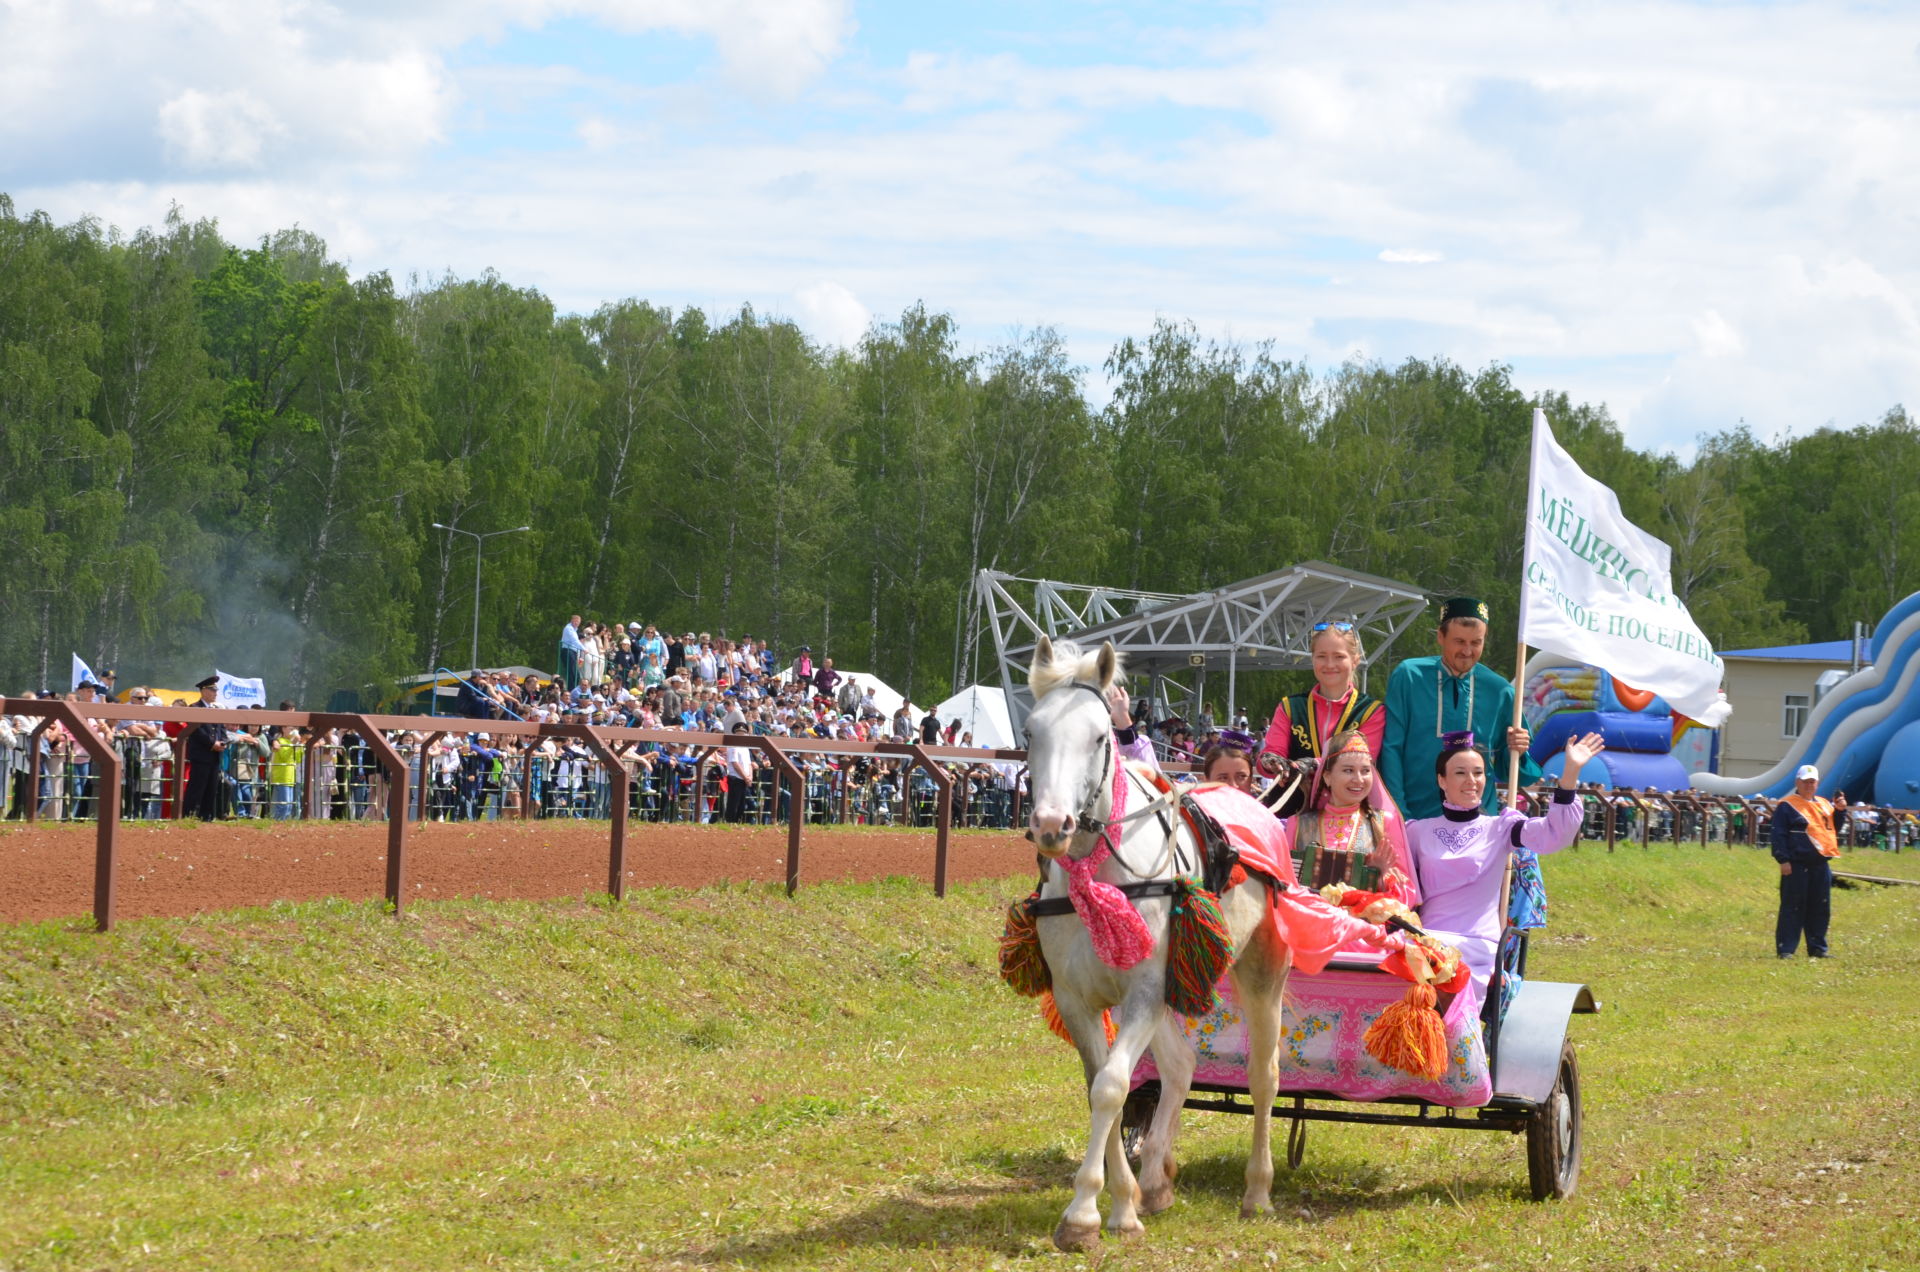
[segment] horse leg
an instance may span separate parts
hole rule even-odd
[[[1271,1150],[1271,1126],[1278,1081],[1277,1055],[1281,1020],[1281,999],[1287,970],[1286,953],[1265,931],[1258,933],[1233,969],[1233,977],[1246,1020],[1248,1037],[1247,1071],[1254,1124],[1240,1216],[1247,1219],[1269,1211],[1273,1169]]]
[[[1100,1229],[1098,1197],[1112,1176],[1113,1205],[1109,1225],[1119,1236],[1143,1232],[1137,1213],[1138,1188],[1119,1142],[1119,1121],[1134,1065],[1145,1049],[1160,1014],[1158,987],[1145,999],[1136,989],[1121,1008],[1116,1040],[1110,1048],[1104,1046],[1104,1033],[1098,1010],[1085,1013],[1086,1034],[1069,1010],[1056,980],[1056,1001],[1077,1042],[1088,1074],[1089,1134],[1087,1150],[1074,1179],[1074,1195],[1053,1235],[1056,1246],[1063,1251],[1086,1251],[1098,1245]],[[1099,1049],[1079,1044],[1081,1037],[1091,1038]],[[1076,1012],[1085,1009],[1076,1001]]]
[[[1169,1208],[1173,1200],[1173,1186],[1179,1170],[1172,1154],[1184,1102],[1189,1093],[1198,1058],[1179,1017],[1170,1010],[1165,1010],[1151,1045],[1161,1081],[1161,1095],[1141,1151],[1140,1185],[1142,1214],[1156,1214]]]
[[[1123,1006],[1122,1027],[1097,1083],[1106,1082],[1112,1110],[1108,1126],[1106,1156],[1109,1192],[1112,1204],[1106,1227],[1117,1236],[1136,1236],[1145,1233],[1139,1218],[1141,1190],[1126,1156],[1120,1119],[1131,1085],[1133,1072],[1167,1013],[1164,1006],[1164,978],[1146,976],[1135,980]]]
[[[1103,1142],[1096,1139],[1075,1174],[1073,1197],[1053,1235],[1057,1247],[1065,1252],[1084,1251],[1098,1247],[1101,1221],[1096,1201],[1104,1180],[1099,1164]],[[1056,1007],[1080,1055],[1090,1102],[1092,1089],[1109,1056],[1101,1008],[1091,1004],[1056,977],[1053,989]],[[1090,1114],[1090,1136],[1099,1119]],[[1093,1178],[1091,1188],[1085,1185],[1090,1168]]]

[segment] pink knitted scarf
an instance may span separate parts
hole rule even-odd
[[[1155,942],[1143,919],[1117,886],[1096,880],[1093,876],[1115,846],[1120,833],[1116,828],[1125,814],[1128,784],[1116,751],[1112,785],[1113,793],[1106,828],[1102,830],[1093,850],[1081,859],[1063,858],[1062,863],[1068,875],[1070,901],[1087,930],[1095,952],[1105,964],[1120,970],[1128,970],[1152,953]]]

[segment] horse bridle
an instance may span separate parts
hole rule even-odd
[[[1113,729],[1109,727],[1102,731],[1103,742],[1102,763],[1075,819],[1077,825],[1073,835],[1091,834],[1095,845],[1104,836],[1107,840],[1109,852],[1123,869],[1141,879],[1151,878],[1154,872],[1136,870],[1120,852],[1121,832],[1127,824],[1158,814],[1163,815],[1178,797],[1175,791],[1162,792],[1143,806],[1117,819],[1104,819],[1095,815],[1094,810],[1109,774],[1115,782],[1127,780],[1125,771],[1117,762],[1114,752]],[[1108,707],[1106,691],[1086,681],[1073,680],[1064,687],[1087,691],[1096,697],[1104,709]],[[1170,834],[1167,840],[1169,855],[1174,851],[1173,838]]]

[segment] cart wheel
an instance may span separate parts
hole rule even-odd
[[[1577,1058],[1571,1038],[1563,1043],[1557,1080],[1547,1099],[1528,1120],[1526,1132],[1530,1192],[1534,1201],[1569,1198],[1576,1190],[1581,1163],[1582,1115]]]
[[[1121,1143],[1130,1166],[1137,1171],[1140,1165],[1140,1155],[1159,1102],[1160,1088],[1158,1082],[1147,1082],[1130,1092],[1123,1106],[1121,1118]]]

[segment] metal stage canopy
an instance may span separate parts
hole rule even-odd
[[[1148,694],[1158,703],[1185,710],[1191,720],[1204,701],[1209,673],[1226,675],[1227,721],[1237,714],[1237,677],[1240,672],[1310,669],[1309,639],[1316,623],[1349,621],[1360,630],[1370,665],[1427,610],[1427,596],[1411,585],[1310,561],[1208,591],[1183,595],[1061,583],[981,569],[973,582],[974,618],[969,643],[977,651],[990,634],[1014,726],[1019,729],[1031,704],[1025,674],[1040,636],[1069,639],[1092,648],[1109,639],[1125,657],[1130,676],[1147,678]]]

